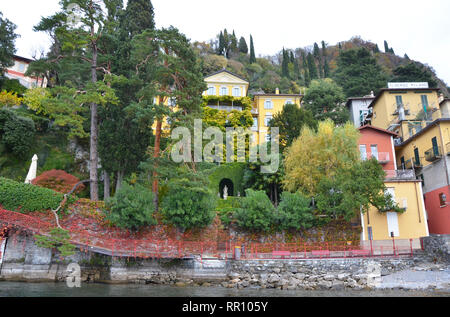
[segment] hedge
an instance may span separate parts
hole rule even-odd
[[[63,194],[55,192],[53,190],[19,182],[14,181],[6,178],[0,177],[0,204],[3,208],[14,211],[25,212],[30,212],[43,211],[57,208],[64,198]],[[77,198],[74,197],[69,197],[67,204],[73,203]]]

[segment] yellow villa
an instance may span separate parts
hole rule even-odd
[[[300,106],[302,101],[303,95],[299,94],[281,94],[278,88],[274,94],[258,93],[254,94],[253,105],[251,112],[253,117],[253,125],[251,129],[253,133],[252,140],[253,145],[268,141],[269,123],[274,115],[282,111],[284,105],[291,103]],[[204,79],[208,87],[202,96],[228,96],[233,97],[236,101],[240,98],[248,96],[249,82],[237,75],[224,69],[207,76]],[[238,105],[234,105],[232,101],[231,103],[226,103],[208,104],[208,107],[224,111],[229,111],[236,110],[240,111],[243,109]]]

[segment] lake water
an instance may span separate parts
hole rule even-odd
[[[4,281],[0,283],[0,297],[324,297],[396,297],[450,297],[450,292],[436,290],[430,291],[381,290],[369,291],[364,290],[326,291],[280,290],[268,289],[230,289],[219,287],[180,287],[157,285],[142,285],[138,284],[124,285],[94,284],[82,284],[80,288],[68,288],[65,283],[34,283],[6,282]]]

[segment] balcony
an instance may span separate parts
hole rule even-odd
[[[387,180],[412,180],[416,179],[415,171],[412,169],[405,169],[403,170],[385,170]]]
[[[437,160],[442,158],[442,152],[441,147],[434,147],[425,152],[425,160],[429,162],[433,162]]]
[[[368,159],[374,158],[378,160],[379,163],[384,165],[390,162],[390,153],[386,152],[380,152],[378,153],[369,153],[368,155]]]
[[[241,106],[225,105],[207,105],[207,107],[218,110],[230,112],[234,110],[241,111],[242,111],[242,107]]]
[[[405,166],[403,166],[407,169],[413,169],[413,161],[414,160],[410,159],[405,161]]]
[[[403,142],[403,138],[399,137],[400,138],[394,138],[394,146],[400,146]]]

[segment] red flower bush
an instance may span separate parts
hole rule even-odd
[[[61,193],[69,193],[72,189],[80,180],[76,177],[70,174],[69,174],[62,170],[51,170],[43,173],[33,180],[31,184],[43,187],[48,188]],[[76,189],[75,193],[81,192],[85,187],[82,183]]]

